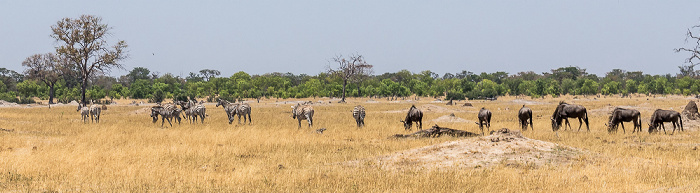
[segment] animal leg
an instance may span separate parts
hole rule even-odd
[[[309,122],[309,127],[312,127],[313,125],[313,121],[311,116],[307,116],[308,124]]]
[[[621,122],[620,123],[623,129],[623,133],[624,135],[626,131],[625,130],[624,124],[625,123]]]
[[[579,126],[578,130],[579,132],[583,124],[583,122],[581,118],[578,118],[578,119],[580,123],[580,126]]]

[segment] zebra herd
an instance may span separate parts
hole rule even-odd
[[[176,101],[172,103],[161,104],[151,107],[151,116],[154,124],[161,116],[161,128],[166,120],[172,128],[173,119],[180,125],[182,118],[186,119],[192,124],[196,124],[197,118],[201,119],[202,125],[208,116],[204,105],[193,100],[187,101]],[[556,107],[551,117],[552,129],[556,134],[563,124],[571,128],[568,118],[577,118],[579,122],[579,132],[584,122],[588,131],[590,131],[587,110],[582,105],[569,104],[562,101]],[[606,124],[608,132],[616,132],[619,124],[625,133],[624,122],[632,122],[634,126],[633,133],[642,131],[641,115],[638,110],[617,107],[612,111]],[[666,134],[664,122],[672,122],[673,128],[672,135],[678,127],[680,131],[684,131],[681,114],[675,111],[657,109],[651,117],[648,129],[649,134],[656,131],[661,127]],[[241,124],[241,115],[244,123],[252,124],[250,104],[244,103],[233,103],[219,98],[216,107],[222,106],[230,125],[238,114],[238,123]],[[307,120],[309,128],[313,126],[314,108],[309,104],[302,104],[298,103],[292,107],[292,118],[297,120],[300,129],[302,120]],[[417,128],[422,130],[422,124],[423,112],[412,104],[404,120],[400,120],[404,125],[405,130],[410,130],[414,122]],[[79,104],[77,110],[81,115],[83,122],[87,122],[88,117],[93,122],[99,123],[101,108],[97,105],[84,106]],[[527,130],[528,124],[534,131],[533,120],[533,113],[531,109],[523,105],[518,114],[519,123],[523,131]],[[484,135],[484,126],[490,131],[492,112],[482,107],[479,111],[477,117],[480,130]],[[365,127],[366,110],[362,105],[356,105],[351,112],[358,127]]]

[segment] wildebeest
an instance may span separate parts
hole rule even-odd
[[[518,114],[519,121],[522,128],[522,130],[527,130],[528,123],[532,129],[534,130],[533,121],[532,110],[524,105],[523,106],[519,111]],[[528,122],[529,119],[529,124]]]
[[[355,107],[354,107],[353,111],[352,111],[354,119],[355,119],[358,127],[363,127],[364,125],[365,112],[365,108],[363,106],[359,105]]]
[[[482,133],[483,134],[484,134],[483,127],[485,124],[488,130],[490,130],[490,125],[492,113],[488,110],[483,107],[482,107],[479,112],[478,115],[479,122],[475,122],[479,127]]]
[[[412,125],[413,121],[417,123],[417,128],[422,131],[422,122],[423,114],[421,110],[415,107],[415,105],[412,105],[407,114],[404,120],[400,120],[400,122],[404,123],[405,130],[411,130]]]
[[[101,112],[101,107],[98,105],[94,104],[90,106],[90,115],[91,121],[95,121],[95,122],[99,123]]]
[[[81,117],[84,123],[86,122],[89,117],[90,112],[90,108],[88,107],[80,106],[82,105],[78,104],[77,111],[81,113]]]
[[[642,127],[641,124],[641,118],[639,110],[621,108],[617,107],[610,115],[608,123],[605,124],[608,126],[608,132],[617,131],[618,124],[621,124],[623,129],[623,133],[625,133],[624,122],[631,122],[634,124],[633,133],[637,131],[641,132]]]
[[[666,134],[665,127],[663,123],[666,122],[672,122],[674,128],[672,134],[675,133],[676,128],[677,124],[680,128],[680,131],[684,131],[683,126],[682,119],[679,113],[675,111],[671,110],[664,110],[659,109],[655,110],[651,117],[648,131],[651,133],[656,130],[657,130],[660,125],[663,129],[665,134]]]
[[[578,130],[580,131],[584,121],[587,127],[587,130],[590,131],[589,127],[589,123],[586,108],[580,105],[568,104],[562,101],[559,104],[555,110],[551,118],[553,131],[557,131],[561,126],[562,120],[565,120],[568,127],[571,128],[571,127],[567,118],[578,118],[580,125]]]
[[[293,106],[291,106],[292,110],[292,117],[293,119],[297,119],[298,121],[299,128],[301,128],[301,120],[307,120],[309,127],[312,127],[313,123],[313,117],[314,111],[312,106],[297,104]]]

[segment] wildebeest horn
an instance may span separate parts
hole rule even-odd
[[[551,120],[554,121],[554,118],[550,117]]]

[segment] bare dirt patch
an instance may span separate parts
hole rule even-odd
[[[529,100],[519,99],[515,99],[510,102],[512,103],[518,104],[533,105],[540,105],[549,104],[551,103],[545,102],[533,101]]]
[[[454,114],[450,114],[452,115],[445,115],[432,120],[432,122],[448,122],[452,123],[459,122],[461,123],[462,122],[466,123],[471,122],[475,122],[473,121],[464,119],[454,116]]]
[[[365,163],[365,165],[377,165],[384,169],[431,169],[454,168],[468,168],[491,167],[502,164],[509,166],[516,166],[537,167],[547,165],[557,165],[569,163],[581,154],[581,150],[569,147],[562,146],[551,142],[536,140],[525,137],[518,131],[513,131],[506,129],[493,132],[491,135],[470,138],[417,148],[366,160],[348,162],[349,165],[357,165],[361,163]]]
[[[426,112],[435,113],[452,113],[467,112],[471,112],[466,110],[458,109],[454,109],[436,105],[430,104],[427,104],[419,106],[416,107],[426,114]],[[408,108],[398,110],[384,111],[386,113],[407,113],[410,108],[410,106],[406,107]]]

